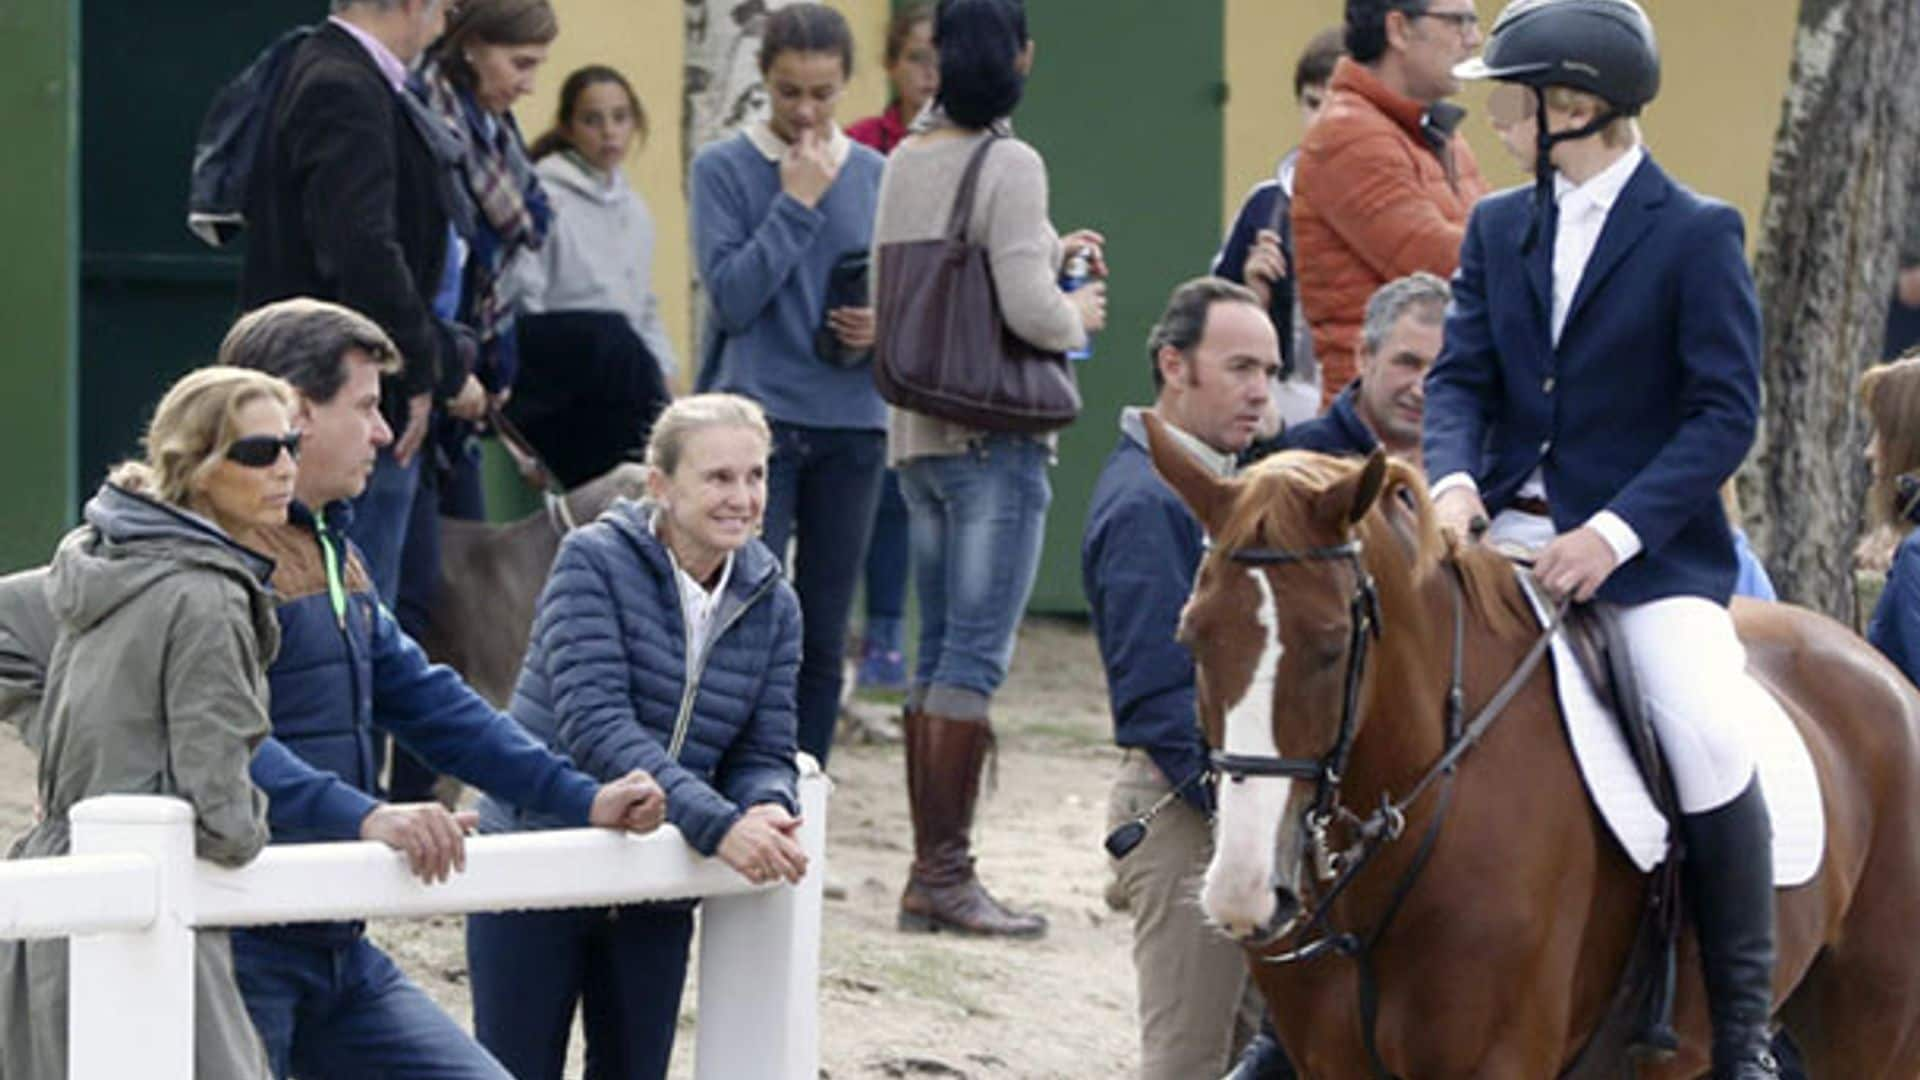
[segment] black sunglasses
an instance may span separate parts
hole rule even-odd
[[[237,464],[251,468],[264,468],[276,463],[283,449],[294,461],[298,459],[303,432],[293,431],[282,436],[266,435],[254,435],[235,440],[228,448],[226,454],[227,459]]]

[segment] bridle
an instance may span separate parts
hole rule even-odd
[[[1310,914],[1278,941],[1305,936],[1308,943],[1262,959],[1275,965],[1306,961],[1333,952],[1353,958],[1359,966],[1358,993],[1364,1041],[1376,1077],[1392,1077],[1378,1050],[1376,1028],[1379,992],[1371,960],[1372,951],[1386,932],[1433,854],[1451,800],[1458,762],[1481,739],[1539,666],[1565,614],[1568,602],[1560,600],[1542,632],[1510,676],[1468,724],[1465,720],[1464,677],[1465,618],[1459,567],[1449,561],[1453,622],[1451,670],[1445,710],[1446,750],[1399,800],[1383,793],[1380,806],[1364,819],[1342,805],[1340,787],[1358,735],[1361,690],[1370,643],[1378,639],[1384,627],[1374,580],[1364,564],[1362,542],[1356,537],[1342,544],[1297,550],[1251,546],[1227,551],[1227,559],[1253,568],[1345,560],[1355,571],[1355,586],[1349,598],[1350,628],[1341,720],[1333,745],[1319,758],[1305,758],[1213,752],[1210,758],[1214,771],[1236,785],[1251,777],[1314,781],[1317,791],[1304,819],[1315,878],[1325,884]],[[1400,879],[1379,922],[1365,933],[1333,930],[1329,922],[1334,904],[1376,854],[1405,833],[1408,810],[1438,783],[1440,800],[1414,857]],[[1337,820],[1350,826],[1354,843],[1343,849],[1334,847],[1328,834]]]
[[[1381,626],[1377,590],[1362,558],[1363,546],[1357,537],[1339,545],[1298,550],[1271,548],[1242,548],[1227,553],[1232,562],[1261,567],[1317,562],[1347,561],[1355,572],[1355,587],[1349,598],[1350,625],[1341,720],[1333,746],[1318,759],[1216,752],[1210,757],[1215,771],[1237,784],[1249,777],[1282,778],[1313,782],[1316,786],[1314,801],[1306,816],[1316,870],[1321,880],[1331,880],[1338,872],[1340,856],[1327,845],[1327,832],[1339,807],[1339,790],[1358,730],[1361,685],[1370,643],[1379,637]]]

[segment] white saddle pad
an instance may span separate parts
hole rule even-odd
[[[1601,702],[1562,631],[1558,631],[1550,648],[1560,701],[1580,772],[1602,818],[1640,871],[1649,872],[1665,858],[1669,846],[1668,825],[1642,779],[1620,726]],[[1824,851],[1824,814],[1817,773],[1800,732],[1782,709],[1754,718],[1748,734],[1756,752],[1761,783],[1772,820],[1775,885],[1783,888],[1805,884],[1817,873]],[[1521,578],[1540,624],[1545,625],[1548,611],[1527,578]]]

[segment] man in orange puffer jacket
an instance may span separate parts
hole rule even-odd
[[[1465,111],[1444,101],[1461,89],[1450,69],[1474,53],[1482,40],[1471,0],[1347,0],[1346,12],[1347,56],[1336,66],[1326,109],[1305,135],[1297,163],[1292,218],[1297,259],[1296,285],[1321,367],[1323,404],[1335,398],[1355,374],[1357,340],[1367,300],[1381,285],[1420,270],[1448,277],[1455,271],[1468,212],[1488,188],[1467,143],[1456,131]]]

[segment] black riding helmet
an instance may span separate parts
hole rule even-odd
[[[1553,199],[1551,149],[1559,143],[1592,135],[1622,117],[1634,117],[1659,93],[1660,61],[1652,24],[1636,0],[1512,0],[1495,21],[1481,56],[1456,65],[1454,75],[1464,80],[1495,79],[1531,87],[1535,101],[1538,154],[1536,162],[1536,215],[1522,249],[1531,250]],[[1562,86],[1594,94],[1609,106],[1591,122],[1575,130],[1549,133],[1545,89],[1551,86]]]
[[[1538,88],[1559,85],[1592,93],[1608,102],[1618,116],[1634,116],[1659,93],[1660,61],[1652,24],[1635,0],[1514,0],[1497,17],[1481,57],[1461,63],[1453,71],[1460,79],[1498,79]]]

